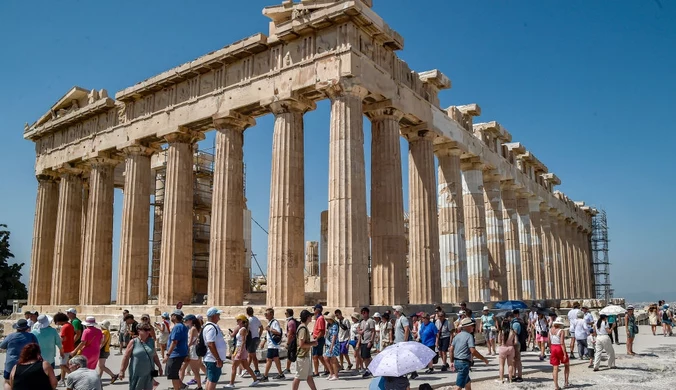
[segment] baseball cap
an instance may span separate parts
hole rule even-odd
[[[66,314],[67,313],[77,314],[77,312],[75,308],[70,308],[66,310]]]
[[[191,314],[188,314],[188,315],[184,317],[184,321],[195,321],[197,319],[195,315]]]
[[[464,315],[467,313],[463,310],[460,310],[458,313],[458,315]]]
[[[403,312],[403,307],[400,305],[397,305],[392,307],[392,309],[395,311]]]
[[[313,310],[318,310],[316,309],[322,310],[323,308],[324,307],[320,304],[316,304],[313,308]]]
[[[237,320],[244,321],[246,321],[249,319],[244,314],[240,314],[234,318]]]
[[[375,318],[381,318],[381,314],[377,312],[372,316]]]
[[[488,311],[489,310],[488,306],[484,306],[483,309],[483,311]]]
[[[222,313],[222,311],[215,307],[212,307],[208,309],[206,313],[206,316],[209,317]]]
[[[180,310],[177,309],[172,312],[172,315],[176,315],[179,316],[184,317],[184,313]]]

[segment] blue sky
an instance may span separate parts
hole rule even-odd
[[[497,120],[563,180],[559,189],[574,199],[605,208],[609,214],[612,279],[617,296],[641,299],[650,292],[656,298],[676,299],[671,271],[676,253],[673,200],[676,187],[674,104],[676,100],[676,3],[668,1],[449,1],[374,0],[374,10],[405,38],[405,49],[398,54],[417,72],[437,68],[451,78],[454,87],[440,95],[443,107],[476,102],[483,108],[479,121]],[[113,3],[80,1],[55,2],[43,1],[0,3],[0,164],[0,221],[12,230],[12,249],[18,261],[29,263],[35,198],[34,145],[22,138],[24,122],[33,122],[73,85],[108,90],[111,95],[146,78],[258,32],[267,33],[268,21],[260,10],[276,0],[179,2],[175,0]],[[319,213],[327,207],[327,191],[329,105],[325,100],[306,116],[306,240],[319,239]],[[266,115],[244,134],[248,205],[257,221],[267,228],[272,118]],[[253,250],[265,262],[267,244],[265,233],[254,227]],[[114,260],[116,266],[122,198],[116,190]],[[366,161],[369,165],[370,128],[365,120]],[[211,132],[203,143],[208,148],[214,140]],[[409,199],[405,173],[404,196]]]

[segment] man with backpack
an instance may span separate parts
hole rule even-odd
[[[296,333],[298,326],[297,320],[293,317],[294,313],[293,309],[289,308],[285,310],[286,320],[287,348],[288,353],[286,367],[282,374],[291,374],[291,364],[296,361],[297,357],[297,342]]]
[[[347,369],[350,370],[352,366],[349,355],[349,347],[351,324],[350,320],[344,317],[341,310],[336,309],[334,313],[336,317],[336,320],[339,326],[339,333],[338,340],[340,344],[340,369],[343,370],[344,368],[343,363],[343,359],[346,359],[348,364]]]
[[[223,334],[218,324],[222,312],[215,307],[211,307],[206,311],[207,321],[201,330],[196,348],[196,355],[202,356],[207,370],[206,374],[207,378],[206,386],[206,390],[215,390],[218,382],[222,374],[223,361],[226,359],[227,349]]]
[[[282,371],[279,356],[279,350],[282,339],[282,332],[280,324],[274,317],[274,308],[267,308],[265,314],[268,324],[265,328],[267,335],[267,359],[264,374],[260,379],[260,382],[268,382],[268,376],[272,363],[274,362],[278,372],[278,375],[273,378],[277,380],[286,379]]]
[[[294,390],[298,390],[301,381],[307,381],[308,384],[311,390],[316,390],[316,385],[315,385],[312,373],[312,358],[310,350],[318,344],[317,340],[312,341],[307,326],[312,319],[312,314],[307,310],[303,310],[300,314],[300,322],[296,333],[297,347],[296,374],[293,381],[292,388]]]
[[[528,339],[528,329],[524,321],[520,317],[520,313],[518,309],[515,309],[511,316],[508,312],[507,317],[508,318],[512,317],[510,323],[512,328],[517,335],[518,341],[518,346],[515,342],[514,350],[515,348],[515,353],[514,364],[516,376],[513,382],[523,382],[522,375],[523,368],[522,364],[521,353],[526,351]]]

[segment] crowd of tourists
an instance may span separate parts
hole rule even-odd
[[[251,306],[235,318],[237,326],[225,335],[219,326],[221,311],[214,307],[207,309],[206,318],[191,314],[185,315],[180,309],[162,314],[159,321],[152,323],[149,314],[142,315],[139,322],[125,309],[119,325],[119,355],[123,355],[119,371],[113,371],[105,365],[110,354],[111,336],[109,320],[98,323],[91,315],[80,321],[74,308],[49,316],[30,311],[13,326],[17,330],[4,339],[0,348],[8,350],[4,372],[5,390],[53,389],[60,385],[75,390],[101,389],[104,373],[110,377],[110,383],[127,379],[130,390],[149,390],[158,387],[157,377],[166,375],[175,390],[184,390],[193,385],[199,390],[214,390],[223,375],[223,363],[229,359],[233,365],[224,388],[234,388],[237,377],[250,378],[246,385],[253,387],[271,380],[284,380],[293,373],[293,388],[298,389],[302,381],[315,390],[315,378],[334,382],[356,372],[364,378],[370,378],[369,364],[374,356],[394,344],[415,341],[434,351],[435,357],[424,370],[389,379],[384,383],[387,390],[410,389],[410,379],[434,373],[437,366],[441,372],[456,372],[456,388],[471,389],[470,371],[475,359],[488,364],[487,358],[476,349],[475,334],[481,333],[486,344],[485,356],[496,356],[499,363],[499,382],[523,382],[522,353],[530,350],[538,353],[540,362],[548,359],[552,366],[555,389],[559,384],[559,367],[563,366],[563,386],[569,386],[569,361],[576,358],[588,360],[590,369],[599,370],[603,351],[608,355],[608,368],[616,368],[613,342],[618,344],[618,316],[601,314],[596,320],[587,307],[576,302],[567,314],[568,322],[553,309],[544,309],[536,305],[527,313],[516,310],[495,314],[485,306],[480,314],[472,312],[463,301],[455,322],[438,305],[433,313],[420,312],[406,315],[402,306],[395,306],[381,313],[373,313],[366,306],[357,313],[343,314],[341,310],[327,311],[319,304],[295,317],[293,309],[285,309],[283,327],[272,308],[265,309],[265,322],[255,316]],[[670,334],[673,315],[666,304],[662,302],[649,310],[649,320],[654,329],[661,322],[665,336]],[[633,355],[633,344],[638,328],[633,306],[628,306],[624,317],[628,354]],[[284,369],[280,357],[280,349],[288,351]],[[259,350],[264,350],[264,364],[256,357]],[[59,375],[54,374],[58,364]]]

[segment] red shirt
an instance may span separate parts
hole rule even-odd
[[[67,322],[61,328],[60,335],[62,339],[63,351],[67,353],[71,352],[75,349],[74,342],[74,338],[75,332],[74,328],[71,324]]]
[[[320,333],[321,332],[325,333],[324,334],[323,338],[325,335],[326,327],[326,323],[324,318],[322,314],[320,316],[316,318],[315,323],[313,329],[313,337],[316,339]]]

